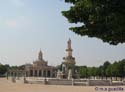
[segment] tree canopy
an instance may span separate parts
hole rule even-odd
[[[77,34],[82,36],[95,37],[100,39],[104,41],[104,42],[108,42],[110,44],[116,45],[120,43],[124,43],[125,41],[125,0],[65,0],[66,3],[71,3],[71,5],[70,9],[66,11],[62,11],[63,16],[65,16],[71,24],[72,23],[80,23],[81,25],[82,26],[71,27],[70,30],[71,30]]]

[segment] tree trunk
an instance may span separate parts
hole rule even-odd
[[[117,75],[116,77],[116,82],[117,80]]]
[[[107,77],[106,75],[106,79],[107,81]]]
[[[112,80],[112,75],[111,77],[111,82]]]

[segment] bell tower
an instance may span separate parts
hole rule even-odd
[[[42,61],[43,59],[43,54],[41,50],[40,51],[38,55],[38,60]]]

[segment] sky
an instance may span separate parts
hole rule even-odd
[[[64,62],[62,58],[66,56],[66,52],[65,50],[67,46],[67,42],[69,38],[72,40],[73,56],[75,57],[77,66],[78,65],[97,66],[98,66],[102,64],[106,61],[110,61],[112,63],[115,61],[121,60],[125,58],[125,44],[120,44],[116,46],[110,45],[107,43],[103,43],[100,39],[94,38],[88,38],[87,36],[83,37],[77,35],[69,30],[69,27],[73,26],[71,25],[73,24],[68,23],[67,19],[63,16],[62,17],[61,11],[65,10],[69,10],[70,4],[68,4],[64,3],[64,0],[0,0],[0,63],[5,64],[16,65],[20,65],[28,63],[32,63],[34,61],[38,58],[38,53],[41,49],[43,53],[43,56],[44,60],[48,61],[48,64],[51,65],[55,66],[61,64],[61,62]]]

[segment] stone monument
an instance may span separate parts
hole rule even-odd
[[[63,77],[64,78],[68,79],[77,78],[77,75],[75,71],[75,63],[76,65],[75,59],[72,55],[72,52],[73,50],[71,46],[71,40],[69,39],[67,43],[67,50],[66,48],[67,56],[65,57],[63,57],[64,62],[62,62],[62,70],[61,68]]]

